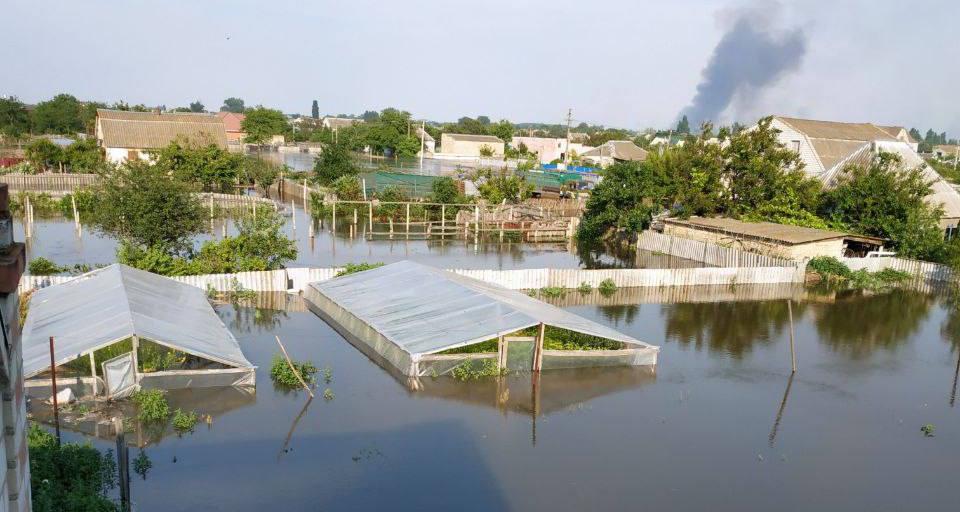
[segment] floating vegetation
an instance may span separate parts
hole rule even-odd
[[[935,427],[933,424],[926,424],[921,427],[921,431],[925,437],[934,437]]]
[[[185,412],[178,408],[174,413],[174,415],[172,423],[174,428],[179,435],[189,432],[193,432],[195,426],[199,420],[199,415],[193,411]]]
[[[170,410],[163,391],[154,389],[148,390],[140,390],[134,393],[131,398],[137,404],[138,410],[138,418],[142,421],[147,423],[164,421],[170,416]]]
[[[600,282],[598,289],[601,295],[606,297],[611,295],[617,291],[617,286],[613,280],[608,278]]]
[[[592,290],[593,289],[591,285],[590,284],[586,282],[582,282],[577,289],[578,292],[582,294],[589,294]]]
[[[272,358],[270,375],[272,380],[276,383],[287,388],[297,388],[302,386],[300,382],[290,365],[282,354],[276,353]],[[307,384],[311,384],[315,382],[315,375],[318,371],[317,367],[311,362],[307,361],[299,362],[293,360],[293,365]]]
[[[336,397],[330,388],[326,388],[323,393],[323,399],[327,401],[331,401]]]
[[[338,272],[334,277],[340,277],[384,266],[385,263],[379,262],[377,263],[348,263],[344,265],[343,269]]]
[[[332,377],[333,375],[332,370],[329,366],[325,366],[323,370],[323,374],[324,382],[329,385],[332,381]]]

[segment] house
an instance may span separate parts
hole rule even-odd
[[[523,144],[529,152],[538,155],[539,162],[544,164],[551,163],[555,161],[564,161],[567,156],[567,140],[563,138],[535,137],[516,136],[511,139],[511,146],[516,149]],[[581,155],[593,148],[579,143],[574,143],[571,136],[571,142],[569,146],[570,151],[578,155]]]
[[[952,159],[957,158],[960,154],[960,146],[956,145],[937,145],[932,148],[932,154],[938,158],[943,159]]]
[[[849,123],[800,119],[780,116],[774,116],[771,126],[779,131],[778,138],[782,144],[798,153],[804,164],[804,170],[810,176],[818,178],[828,188],[834,186],[846,166],[852,164],[868,164],[880,151],[899,155],[905,168],[922,168],[926,179],[931,184],[932,192],[926,197],[928,204],[942,207],[944,211],[940,224],[945,231],[955,230],[960,222],[960,194],[917,153],[915,143],[903,139],[898,132],[891,133],[890,127],[882,127],[869,123]]]
[[[324,128],[336,131],[342,128],[346,128],[355,125],[353,124],[363,123],[362,119],[343,118],[326,116],[321,120],[321,126]]]
[[[910,135],[908,130],[901,126],[884,126],[878,125],[879,128],[896,139],[907,143],[911,145],[914,151],[919,151],[919,141],[916,140]]]
[[[223,149],[227,149],[227,137],[223,119],[213,114],[187,113],[164,113],[159,111],[143,112],[98,109],[96,121],[96,137],[99,146],[104,149],[106,161],[119,164],[131,159],[150,159],[149,151],[163,148],[179,138],[202,144],[213,144]]]
[[[718,245],[780,258],[798,259],[811,258],[819,256],[846,257],[864,257],[870,252],[883,250],[883,239],[834,231],[764,222],[746,222],[729,218],[714,218],[692,217],[688,219],[667,218],[663,222],[663,233],[669,235]]]
[[[616,140],[607,142],[580,155],[581,159],[596,165],[605,166],[618,162],[629,161],[644,161],[647,157],[648,153],[631,141],[621,140]]]
[[[441,138],[441,149],[442,154],[461,156],[477,157],[481,156],[481,152],[485,147],[491,151],[490,156],[499,157],[503,157],[505,145],[503,141],[496,137],[487,135],[461,134],[442,133]]]
[[[242,124],[245,118],[245,114],[226,111],[221,111],[214,114],[223,121],[228,143],[235,144],[242,143],[244,138],[246,135],[242,128]]]

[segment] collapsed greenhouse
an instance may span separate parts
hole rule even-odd
[[[656,365],[659,348],[516,291],[410,261],[402,261],[370,270],[308,285],[304,293],[308,306],[368,356],[406,377],[437,376],[467,371],[495,373],[603,366],[627,366]]]
[[[255,368],[244,356],[236,339],[216,314],[202,290],[174,280],[119,264],[115,264],[82,275],[64,283],[37,290],[30,299],[29,310],[23,333],[23,369],[28,395],[44,399],[51,394],[51,359],[55,362],[58,391],[69,387],[75,396],[103,395],[109,398],[123,397],[140,388],[180,389],[235,386],[252,388],[255,384]]]

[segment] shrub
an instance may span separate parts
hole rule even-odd
[[[490,376],[495,376],[499,374],[496,362],[491,359],[485,359],[481,361],[471,360],[463,362],[452,370],[451,375],[458,380],[462,381],[473,380],[483,377]]]
[[[543,297],[548,298],[556,298],[563,297],[566,293],[566,289],[559,287],[544,287],[539,290],[539,294]]]
[[[270,374],[273,381],[282,386],[288,388],[296,388],[301,387],[301,383],[282,354],[277,353],[273,356]],[[307,384],[312,384],[315,380],[315,375],[318,371],[317,367],[311,362],[307,361],[299,362],[294,360],[293,363],[300,375]]]
[[[33,511],[45,512],[77,510],[90,511],[116,511],[120,508],[109,499],[107,493],[116,486],[117,467],[110,449],[103,454],[89,444],[66,443],[58,447],[54,436],[32,422],[27,429],[27,441],[30,458],[30,480]]]
[[[617,291],[617,286],[612,279],[608,278],[602,281],[598,286],[598,289],[602,296],[607,296],[611,295]]]
[[[178,408],[174,413],[174,416],[172,422],[175,430],[180,434],[188,432],[192,432],[199,419],[199,417],[197,413],[193,411],[185,412]]]
[[[343,269],[338,272],[334,277],[340,277],[380,267],[385,264],[381,262],[376,263],[358,263],[360,264],[349,263],[345,264]]]
[[[148,422],[157,422],[166,420],[170,414],[169,406],[164,395],[163,391],[154,389],[148,390],[140,390],[133,394],[132,398],[138,407],[138,417],[141,421]]]
[[[334,400],[335,396],[331,389],[327,388],[324,391],[322,397],[323,395],[324,400],[329,401]]]
[[[807,265],[807,269],[820,275],[824,279],[829,279],[832,277],[845,279],[850,277],[852,273],[849,267],[836,258],[828,256],[818,256],[810,260]]]
[[[583,294],[587,294],[591,292],[592,291],[592,287],[589,283],[585,282],[582,282],[577,289],[579,293]]]
[[[67,271],[69,268],[61,266],[46,258],[42,257],[36,257],[30,261],[28,268],[30,274],[39,276],[59,274]]]

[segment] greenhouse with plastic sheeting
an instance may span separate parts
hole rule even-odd
[[[219,318],[202,290],[168,278],[115,263],[60,284],[37,290],[30,299],[29,310],[23,332],[23,369],[28,395],[46,399],[52,391],[51,359],[54,361],[58,391],[69,387],[75,396],[101,395],[110,398],[121,398],[140,388],[178,389],[236,386],[252,388],[255,384],[255,368],[244,356],[236,339]]]
[[[401,262],[308,285],[304,293],[308,306],[363,352],[388,369],[407,377],[416,377],[449,375],[465,377],[557,369],[605,366],[652,366],[656,364],[659,348],[516,291],[410,261]]]

